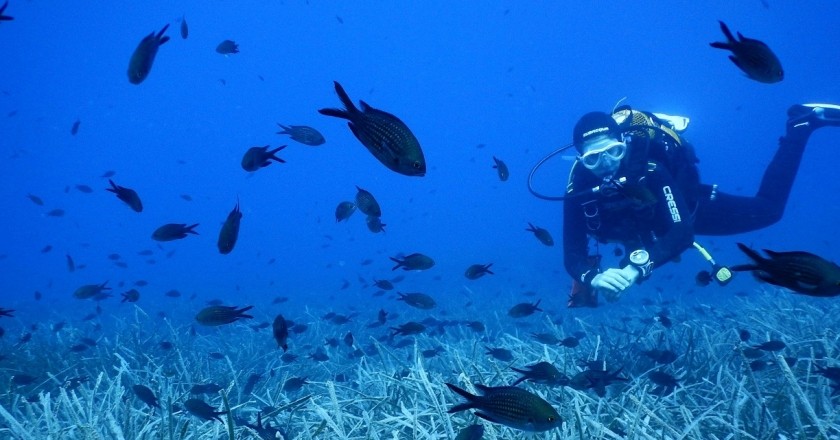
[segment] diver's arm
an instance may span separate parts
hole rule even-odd
[[[564,204],[563,240],[564,252],[564,266],[571,277],[585,285],[589,285],[592,279],[597,273],[597,267],[593,268],[590,262],[588,251],[588,239],[584,213],[583,209],[577,201],[573,200],[566,200]]]
[[[694,238],[693,220],[684,195],[669,171],[662,166],[658,166],[656,170],[649,175],[650,181],[648,186],[655,194],[657,201],[654,217],[654,231],[661,231],[656,242],[651,249],[647,249],[654,268],[658,267],[675,258],[692,245]]]

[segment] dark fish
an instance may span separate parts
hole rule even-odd
[[[770,352],[780,351],[786,348],[786,344],[782,341],[778,340],[771,340],[762,343],[758,345],[752,347],[752,348],[765,351],[772,351]]]
[[[296,377],[291,377],[285,381],[283,385],[282,390],[288,392],[294,392],[299,390],[308,383],[306,378]]]
[[[340,222],[347,219],[354,213],[356,209],[356,205],[352,202],[346,201],[341,201],[337,206],[335,212],[336,222]]]
[[[207,326],[218,326],[232,323],[240,319],[250,319],[254,317],[244,313],[254,307],[252,306],[247,306],[243,308],[238,308],[235,306],[210,306],[201,310],[195,317],[196,321],[200,324]]]
[[[495,273],[489,270],[493,263],[490,263],[485,265],[481,264],[475,264],[468,267],[465,272],[465,277],[471,280],[474,280],[480,278],[486,274],[493,274]]]
[[[486,331],[486,327],[482,322],[478,321],[471,321],[466,323],[467,324],[465,325],[473,331],[479,333]]]
[[[579,338],[574,336],[570,336],[563,339],[559,342],[559,345],[569,348],[573,348],[578,346],[580,342]]]
[[[5,10],[8,5],[8,0],[7,0],[0,9],[0,21],[10,21],[15,19],[11,16],[5,15],[3,14]]]
[[[529,365],[522,369],[511,367],[511,369],[523,375],[515,381],[511,386],[515,386],[524,381],[528,381],[549,386],[562,386],[569,383],[569,378],[558,370],[553,364],[544,361]]]
[[[382,213],[380,206],[372,194],[366,190],[356,186],[357,190],[357,193],[355,197],[355,205],[361,212],[368,216],[380,217]]]
[[[200,399],[188,399],[184,404],[184,408],[191,414],[208,421],[215,420],[223,423],[222,419],[217,416],[229,413],[227,411],[215,411],[215,409]]]
[[[287,134],[294,140],[309,146],[317,146],[325,143],[325,139],[322,134],[312,127],[297,125],[285,126],[278,123],[277,125],[281,127],[282,131],[276,133],[279,134]]]
[[[411,321],[397,327],[391,327],[392,332],[391,335],[392,337],[398,335],[407,336],[422,333],[426,328],[423,324],[416,322]]]
[[[509,171],[507,165],[502,161],[493,156],[493,158],[495,165],[492,167],[497,170],[498,176],[501,181],[507,181],[509,177]]]
[[[104,178],[109,178],[115,175],[116,173],[116,172],[112,170],[109,170],[105,172],[99,177]]]
[[[39,197],[35,195],[31,194],[27,194],[27,198],[28,198],[35,204],[39,206],[43,206],[44,204],[43,200]]]
[[[603,397],[606,393],[606,386],[621,381],[628,381],[628,379],[620,376],[621,369],[611,372],[607,370],[595,369],[587,369],[573,376],[569,381],[568,386],[581,391],[583,390],[592,389],[599,397]]]
[[[112,288],[106,287],[107,281],[101,284],[92,284],[84,285],[80,287],[75,290],[73,296],[78,299],[87,299],[92,298],[106,291],[110,290]]]
[[[354,338],[351,331],[344,335],[343,342],[349,347],[353,347],[354,343]]]
[[[185,19],[186,18],[182,16],[180,27],[180,34],[182,38],[183,39],[187,39],[189,34],[188,27],[188,25]]]
[[[131,84],[141,84],[146,78],[150,72],[157,53],[160,46],[169,41],[169,37],[163,35],[170,25],[167,24],[156,34],[152,32],[141,40],[131,57],[128,69],[128,77]]]
[[[183,200],[187,201],[191,201],[193,200],[192,196],[191,196],[187,194],[181,194],[180,196]]]
[[[122,293],[122,298],[121,302],[136,302],[138,301],[140,296],[140,292],[135,289],[130,289],[129,291]]]
[[[447,413],[453,413],[471,409],[476,409],[475,415],[491,422],[502,424],[511,428],[534,432],[540,432],[559,427],[562,422],[560,415],[549,403],[537,395],[516,387],[490,387],[478,384],[474,385],[483,395],[474,395],[450,383],[445,383],[451,390],[465,398],[468,402],[455,405]]]
[[[73,124],[71,128],[71,135],[75,136],[78,133],[80,124],[80,120],[77,119]]]
[[[554,335],[550,333],[532,333],[531,336],[537,341],[544,344],[549,345],[554,345],[558,344],[562,341]]]
[[[248,378],[245,385],[243,389],[243,394],[247,396],[251,394],[254,389],[256,385],[262,377],[262,374],[252,373]]]
[[[148,283],[146,280],[142,280],[142,279],[134,282],[134,285],[139,287],[143,287],[148,285]]]
[[[160,348],[160,349],[166,351],[172,350],[174,348],[174,344],[172,342],[168,341],[162,341],[158,344]]]
[[[752,271],[754,276],[761,281],[789,289],[800,294],[818,297],[831,297],[840,295],[840,266],[813,254],[801,251],[785,252],[777,252],[765,249],[764,251],[770,258],[765,258],[742,243],[738,243],[738,247],[752,260],[752,264],[737,265],[729,268],[734,271]]]
[[[221,254],[229,254],[233,249],[238,238],[240,223],[242,216],[239,206],[238,200],[236,205],[227,217],[220,231],[217,246]]]
[[[433,298],[426,294],[422,293],[406,293],[396,292],[400,296],[396,300],[403,301],[410,306],[420,309],[424,310],[428,310],[432,309],[437,305]]]
[[[218,44],[216,48],[216,52],[220,54],[226,55],[239,53],[238,44],[231,40],[225,40]]]
[[[671,350],[651,349],[653,350],[643,350],[642,354],[646,356],[655,362],[659,364],[669,364],[676,360],[677,354]]]
[[[366,225],[369,230],[374,233],[384,232],[384,227],[385,229],[386,224],[382,223],[380,217],[368,215],[366,218]]]
[[[181,293],[177,290],[175,289],[171,289],[164,293],[164,294],[166,297],[175,298],[181,297]]]
[[[154,231],[152,235],[152,239],[163,242],[176,240],[185,238],[189,234],[193,234],[197,235],[199,234],[192,229],[199,225],[195,224],[188,226],[185,224],[165,224]]]
[[[710,47],[728,50],[733,53],[728,58],[751,79],[764,83],[775,83],[784,80],[784,73],[780,61],[770,48],[761,41],[744,37],[739,31],[737,40],[724,23],[719,21],[721,29],[728,41],[710,43]]]
[[[286,161],[278,157],[274,154],[286,147],[286,144],[269,151],[269,144],[261,147],[252,147],[247,150],[242,159],[241,165],[243,169],[249,172],[255,172],[261,168],[269,166],[272,160],[282,163]]]
[[[513,360],[513,355],[511,351],[505,348],[493,347],[485,346],[486,350],[485,354],[489,355],[494,358],[500,361],[505,362],[509,362]]]
[[[484,432],[484,427],[481,425],[470,425],[460,430],[454,440],[482,440]]]
[[[56,208],[46,213],[47,216],[54,217],[63,217],[65,214],[65,210],[58,208]]]
[[[143,206],[138,194],[135,190],[118,185],[109,179],[109,182],[112,187],[105,190],[116,194],[117,198],[127,204],[134,212],[142,212]]]
[[[357,108],[339,83],[335,82],[335,89],[345,109],[321,109],[318,113],[349,120],[348,126],[356,137],[383,165],[400,174],[411,176],[423,176],[426,171],[426,164],[422,150],[418,141],[408,127],[397,117],[386,112],[372,108],[363,101],[360,101],[361,111]]]
[[[42,253],[46,253],[50,252],[53,248],[53,246],[51,245],[46,245],[46,246],[42,248],[40,252]]]
[[[532,315],[535,311],[544,311],[538,307],[541,299],[533,303],[520,303],[514,306],[509,310],[508,315],[513,318],[520,318]]]
[[[90,186],[83,184],[76,184],[75,187],[78,191],[83,192],[81,193],[89,194],[93,192],[93,190]]]
[[[277,315],[275,318],[272,326],[274,339],[277,343],[279,348],[281,348],[286,352],[288,348],[287,342],[288,336],[288,329],[287,324],[285,320],[282,315]]]
[[[391,270],[396,270],[401,267],[405,270],[425,270],[433,267],[435,263],[433,259],[425,255],[418,253],[414,253],[399,259],[394,257],[390,257],[391,260],[397,263]]]
[[[537,239],[543,244],[547,246],[554,246],[554,241],[550,233],[545,228],[537,227],[530,223],[528,223],[529,227],[525,230],[531,232],[532,232]]]
[[[135,394],[139,399],[150,407],[155,408],[160,408],[158,400],[151,389],[145,386],[141,385],[135,385],[131,387]]]
[[[223,353],[219,352],[211,352],[207,354],[210,359],[218,360],[221,360],[225,358],[225,356]]]
[[[381,289],[386,290],[391,290],[395,287],[394,286],[391,281],[385,280],[378,280],[374,279],[374,286]]]
[[[11,377],[11,384],[18,386],[24,386],[33,384],[37,379],[36,377],[31,375],[25,374],[16,374]]]
[[[751,334],[748,330],[744,329],[739,329],[738,332],[739,335],[739,339],[743,342],[747,342],[751,338]]]

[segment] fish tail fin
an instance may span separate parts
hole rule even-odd
[[[345,107],[344,114],[348,115],[359,111],[346,92],[342,86],[336,81],[334,81],[335,90],[338,96],[342,103]],[[325,109],[328,110],[334,110],[332,109]]]
[[[271,159],[281,163],[286,163],[286,161],[281,158],[278,157],[274,154],[285,148],[288,145],[282,145],[278,147],[277,148],[267,152],[269,156],[269,159]]]
[[[389,257],[391,260],[397,263],[392,269],[392,271],[404,266],[404,261],[402,261],[398,259],[393,257]]]
[[[112,179],[110,179],[108,180],[112,187],[113,188],[106,188],[106,190],[110,192],[117,193],[119,189],[119,186],[114,183]]]
[[[535,229],[534,225],[529,222],[528,223],[529,227],[525,229],[527,230],[526,231],[532,232],[536,232],[536,227]]]
[[[236,309],[237,316],[241,318],[248,318],[252,320],[253,316],[246,314],[247,311],[253,308],[253,305],[250,305],[237,310]]]
[[[289,134],[290,132],[290,127],[284,125],[279,123],[276,124],[284,131],[281,132],[276,133],[278,134]]]
[[[484,266],[484,271],[489,274],[493,274],[495,273],[491,271],[490,268],[491,267],[493,263],[491,263]]]
[[[192,229],[196,227],[200,224],[194,224],[185,228],[185,233],[189,233],[191,234],[198,235],[200,234]]]
[[[721,30],[724,34],[727,39],[727,42],[730,43],[734,41],[737,41],[731,32],[728,27],[724,22],[719,20],[719,22]]]
[[[474,395],[450,383],[446,383],[447,387],[452,391],[458,394],[467,400],[467,402],[455,405],[446,412],[453,413],[462,411],[474,408],[473,402],[477,396]]]
[[[738,248],[743,252],[751,259],[757,263],[761,263],[767,260],[758,253],[742,243],[737,243]]]

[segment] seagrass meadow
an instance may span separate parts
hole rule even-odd
[[[130,318],[109,323],[109,316],[99,318],[110,331],[96,337],[96,345],[82,353],[67,353],[68,342],[84,330],[69,325],[54,333],[35,335],[30,343],[12,348],[8,337],[3,340],[2,401],[0,408],[0,438],[28,439],[268,439],[452,439],[468,424],[482,423],[486,439],[542,438],[547,439],[838,439],[837,384],[829,373],[838,365],[838,304],[799,297],[771,289],[744,297],[734,297],[725,307],[664,305],[642,305],[616,310],[610,320],[588,317],[560,319],[550,313],[534,315],[522,325],[507,326],[508,316],[489,316],[484,331],[473,330],[460,317],[426,319],[427,333],[391,339],[387,328],[372,327],[360,312],[340,328],[357,336],[353,344],[322,344],[337,333],[336,325],[322,318],[316,309],[297,317],[295,322],[308,324],[308,330],[291,338],[289,353],[300,352],[300,358],[284,361],[267,334],[242,323],[191,334],[191,324],[178,324],[177,317],[157,318],[135,305]],[[478,419],[469,412],[446,413],[460,399],[442,385],[447,381],[473,391],[473,382],[493,386],[512,384],[520,375],[511,369],[540,361],[550,362],[569,379],[598,363],[622,378],[606,384],[603,396],[587,384],[580,386],[573,380],[551,386],[524,381],[520,386],[548,400],[564,419],[561,428],[530,434]],[[204,420],[183,410],[194,383],[220,384],[219,390],[201,397],[224,414],[217,420]],[[147,385],[159,399],[160,408],[151,409],[131,391],[134,384]],[[645,354],[653,348],[672,351],[677,357],[664,365]],[[783,341],[784,349],[755,354],[749,349],[769,340]],[[580,337],[577,347],[543,342],[550,334],[560,340],[574,333]],[[487,354],[488,347],[508,349],[513,358],[505,363]],[[664,372],[674,378],[672,386],[655,384],[652,372]],[[250,374],[261,376],[247,394],[243,391]],[[328,359],[317,361],[305,358],[312,351],[321,351]],[[35,376],[31,383],[20,384],[14,377],[24,374]],[[299,387],[284,386],[293,377],[306,378]],[[157,341],[172,341],[172,349],[162,350]]]

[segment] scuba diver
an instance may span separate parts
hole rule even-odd
[[[649,278],[655,269],[677,258],[689,247],[696,247],[713,268],[705,273],[706,284],[713,279],[723,286],[732,278],[732,272],[717,263],[694,239],[694,235],[731,235],[760,229],[778,222],[783,214],[809,137],[814,130],[824,126],[840,126],[840,106],[828,104],[793,105],[789,110],[785,135],[779,139],[779,147],[764,173],[759,189],[754,197],[736,196],[719,191],[717,185],[701,184],[693,147],[678,135],[688,126],[688,118],[637,111],[625,106],[617,108],[612,114],[593,112],[584,115],[573,128],[573,144],[578,154],[570,172],[565,197],[549,197],[536,193],[531,186],[531,178],[540,165],[563,149],[551,154],[535,166],[529,179],[529,189],[540,198],[564,201],[564,266],[575,282],[568,303],[568,307],[597,307],[599,291],[610,301],[617,300],[626,289]],[[617,267],[602,268],[597,250],[598,243],[619,243],[627,251]],[[594,240],[595,253],[590,252],[590,239]]]

